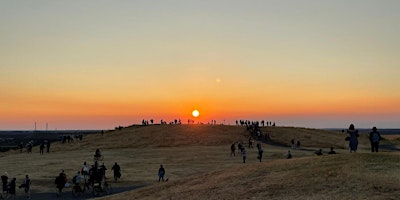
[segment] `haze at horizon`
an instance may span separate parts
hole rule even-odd
[[[19,129],[32,130],[35,121],[43,128],[47,122],[51,129],[108,129],[120,125],[138,124],[143,119],[166,120],[181,119],[184,123],[191,118],[192,109],[199,109],[200,115],[195,121],[206,123],[212,120],[232,124],[239,119],[275,121],[278,125],[323,128],[347,128],[351,122],[360,127],[400,128],[400,39],[399,1],[340,1],[186,1],[85,1],[81,2],[59,1],[0,1],[0,130]]]

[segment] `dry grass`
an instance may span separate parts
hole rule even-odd
[[[122,180],[112,187],[142,186],[146,187],[125,193],[114,195],[106,199],[237,199],[241,198],[256,199],[295,199],[364,199],[370,197],[377,199],[388,199],[399,196],[400,180],[399,153],[386,150],[386,153],[369,154],[369,143],[362,138],[360,142],[360,153],[349,155],[343,133],[309,129],[274,127],[262,128],[270,132],[274,142],[282,145],[278,146],[263,144],[265,160],[261,164],[256,160],[257,154],[255,149],[248,149],[248,163],[242,165],[240,157],[231,157],[229,148],[231,143],[242,140],[246,143],[249,136],[244,127],[197,125],[155,125],[146,127],[134,126],[118,131],[107,132],[104,136],[98,135],[90,135],[82,141],[71,144],[53,143],[51,154],[39,155],[37,146],[33,150],[33,154],[10,152],[0,154],[0,169],[6,171],[20,182],[26,173],[30,174],[33,184],[31,193],[55,192],[54,179],[61,169],[65,170],[71,179],[73,174],[79,169],[84,161],[91,163],[95,149],[100,148],[105,156],[104,163],[110,168],[115,161],[122,166]],[[295,159],[289,160],[283,159],[288,149],[285,145],[289,145],[292,138],[301,141],[303,150],[291,150]],[[331,146],[336,148],[340,155],[316,157],[312,154],[314,149]],[[164,164],[170,181],[162,184],[156,183],[159,164]],[[112,176],[109,169],[107,176]]]

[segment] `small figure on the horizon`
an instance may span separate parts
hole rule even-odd
[[[161,179],[164,183],[164,176],[166,171],[165,170],[163,166],[164,165],[160,165],[160,167],[158,171],[158,174],[159,180],[158,180],[160,183]]]
[[[336,153],[333,149],[333,147],[330,147],[330,152],[329,150],[328,154],[336,154]]]
[[[102,130],[101,133],[102,137],[104,134],[104,130]]]
[[[286,158],[289,159],[293,158],[292,157],[290,150],[288,150]]]
[[[246,151],[243,147],[242,154],[243,163],[246,163]]]
[[[263,151],[261,147],[258,149],[258,157],[257,157],[261,163],[262,160],[263,152]]]
[[[314,152],[315,154],[319,156],[323,155],[322,149],[318,149],[320,150]]]
[[[291,141],[291,148],[294,149],[295,149],[295,140],[293,138]]]
[[[382,138],[381,137],[380,133],[378,132],[376,127],[374,127],[373,126],[372,131],[369,135],[369,139],[371,144],[371,152],[378,152],[379,147],[379,143]]]
[[[235,144],[234,142],[231,146],[231,157],[232,155],[235,156],[236,146],[235,148]]]
[[[350,124],[349,129],[348,128],[347,132],[349,135],[349,140],[350,154],[351,152],[355,152],[357,151],[358,143],[358,139],[359,135],[358,130],[356,130],[353,124]]]
[[[119,180],[121,176],[121,171],[120,173],[121,169],[120,167],[117,163],[116,161],[111,170],[114,172],[114,180],[116,183],[118,178]]]

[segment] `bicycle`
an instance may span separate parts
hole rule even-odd
[[[99,195],[105,194],[107,195],[112,193],[112,188],[110,184],[105,180],[104,180],[102,185],[101,182],[99,182],[93,183],[92,194],[92,195],[96,197],[97,196],[101,196]]]
[[[79,197],[85,194],[90,194],[92,190],[89,182],[86,181],[86,178],[85,181],[83,184],[83,188],[78,184],[79,185],[74,185],[72,188],[72,193],[74,197]]]

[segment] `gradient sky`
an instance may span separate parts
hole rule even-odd
[[[171,1],[14,1],[0,1],[0,130],[33,129],[35,121],[38,129],[45,129],[45,124],[49,123],[49,129],[111,129],[119,125],[128,125],[152,118],[156,121],[178,119],[187,122],[193,109],[200,110],[200,117],[195,120],[206,123],[212,120],[233,124],[235,119],[264,120],[276,121],[277,125],[323,128],[347,128],[351,122],[357,127],[400,128],[400,1],[381,0],[281,1],[237,1],[233,0]]]

